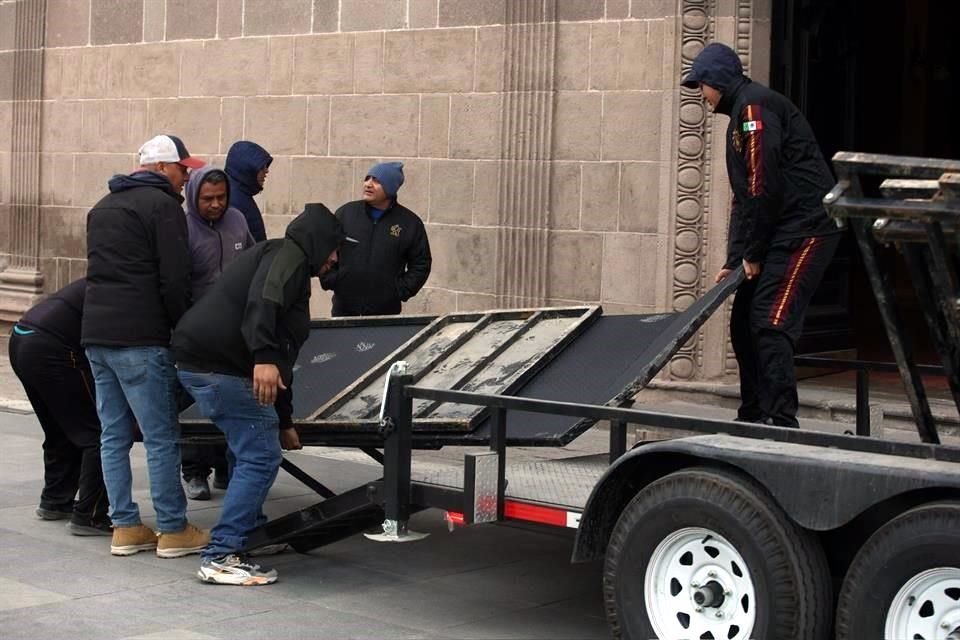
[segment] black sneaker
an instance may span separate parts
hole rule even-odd
[[[78,536],[113,536],[113,528],[109,520],[92,520],[85,523],[72,520],[66,524],[67,531],[73,535]]]
[[[244,557],[236,554],[230,554],[213,558],[207,558],[203,560],[197,575],[204,582],[219,584],[242,586],[252,586],[272,584],[278,579],[277,570],[252,563]]]
[[[38,507],[35,512],[38,518],[42,520],[52,521],[69,519],[72,517],[73,513],[72,507],[67,510],[63,510],[52,508]]]
[[[197,478],[192,478],[186,482],[186,494],[189,499],[201,501],[211,500],[211,491],[207,479],[199,477]]]

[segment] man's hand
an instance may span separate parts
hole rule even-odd
[[[743,264],[745,275],[747,280],[751,280],[755,278],[760,275],[762,268],[762,263],[758,262],[750,262],[744,259]]]
[[[283,450],[298,450],[303,448],[298,432],[293,424],[285,427],[281,427],[279,431],[279,435],[281,446]]]
[[[733,269],[723,268],[716,274],[714,282],[719,283],[727,277],[733,272]]]
[[[277,366],[273,364],[256,364],[254,368],[253,377],[253,392],[256,399],[260,404],[266,406],[271,405],[275,402],[279,389],[286,389]]]

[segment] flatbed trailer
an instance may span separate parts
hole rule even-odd
[[[320,495],[317,503],[267,523],[250,535],[250,548],[283,541],[302,553],[361,532],[379,542],[408,542],[423,538],[406,527],[411,513],[428,508],[442,508],[453,526],[516,520],[577,530],[571,561],[604,560],[604,605],[613,636],[638,640],[697,638],[960,640],[960,448],[941,444],[911,349],[900,328],[891,291],[876,263],[877,243],[892,242],[904,253],[955,400],[960,408],[960,291],[957,280],[960,162],[842,153],[833,157],[840,184],[824,199],[831,215],[854,231],[916,420],[919,442],[910,443],[666,414],[632,408],[631,401],[736,288],[743,276],[740,270],[681,313],[638,316],[603,316],[597,307],[516,310],[428,317],[319,320],[297,366],[295,419],[305,446],[357,447],[383,466],[383,477],[338,494],[285,459],[284,468]],[[609,451],[604,455],[511,465],[510,446],[564,446],[601,419],[609,422]],[[414,450],[470,446],[461,470],[417,470]],[[625,447],[627,425],[675,429],[702,434]],[[182,419],[185,436],[194,442],[218,436],[213,426],[187,413]]]

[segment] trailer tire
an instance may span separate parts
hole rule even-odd
[[[824,640],[831,631],[832,605],[830,575],[824,553],[815,537],[792,522],[759,483],[739,474],[712,468],[693,468],[672,473],[652,483],[637,494],[620,515],[608,542],[603,577],[604,606],[614,637],[635,640],[713,637],[717,639],[740,640],[751,638],[803,640]],[[722,589],[722,600],[718,605],[716,592],[702,607],[704,589]]]
[[[960,503],[941,502],[916,507],[896,517],[876,531],[857,553],[845,576],[838,599],[836,627],[838,640],[859,640],[865,638],[883,638],[894,640],[901,638],[930,640],[945,637],[960,626]]]

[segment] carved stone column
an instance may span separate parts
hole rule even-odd
[[[41,126],[46,0],[19,0],[15,6],[15,41],[11,144],[10,216],[8,234],[10,258],[7,268],[0,273],[0,320],[16,321],[43,293],[43,277],[40,270],[40,172]]]
[[[674,230],[673,311],[683,311],[705,291],[705,277],[706,235],[709,222],[709,198],[710,174],[712,170],[710,140],[713,116],[706,108],[699,90],[680,88],[679,123],[677,152],[676,216]],[[683,0],[680,17],[680,78],[689,72],[693,59],[714,36],[715,0]],[[688,380],[696,378],[701,366],[703,354],[703,335],[701,331],[678,351],[670,363],[669,374],[673,379]]]
[[[497,243],[498,268],[495,283],[498,305],[502,307],[541,306],[546,303],[548,268],[551,169],[554,98],[554,69],[556,42],[556,0],[533,2],[526,0],[509,0],[506,9],[504,75],[501,108],[502,116],[498,238]]]

